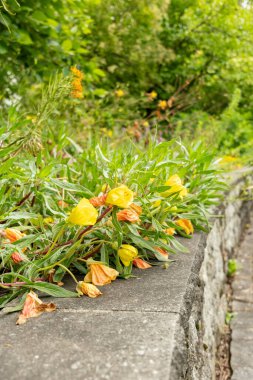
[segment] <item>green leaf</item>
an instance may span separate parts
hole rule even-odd
[[[72,48],[72,41],[70,39],[66,39],[61,45],[62,49],[67,52],[69,52]]]
[[[62,298],[71,298],[80,296],[78,294],[78,293],[67,290],[54,284],[49,283],[45,282],[39,282],[33,283],[35,282],[30,282],[30,283],[26,285],[22,285],[22,287],[31,288],[35,289],[48,294],[55,297]]]

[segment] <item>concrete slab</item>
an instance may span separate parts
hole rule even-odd
[[[78,380],[119,379],[119,374],[121,379],[143,379],[148,380],[168,378],[171,359],[175,328],[179,315],[159,312],[137,312],[95,311],[78,309],[80,310],[59,311],[43,315],[38,319],[30,320],[27,324],[15,327],[16,315],[0,317],[1,332],[0,337],[0,355],[1,359],[0,378],[8,380],[32,380],[36,379],[45,380],[73,379]]]

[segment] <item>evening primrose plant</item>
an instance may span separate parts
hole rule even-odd
[[[178,236],[191,237],[195,230],[208,230],[208,209],[215,203],[224,185],[214,164],[213,155],[199,144],[187,148],[178,141],[158,142],[154,136],[147,147],[144,143],[135,144],[130,139],[123,143],[91,138],[82,146],[67,135],[55,138],[55,131],[48,131],[45,126],[41,134],[41,147],[37,152],[25,149],[16,150],[17,146],[9,132],[15,133],[22,123],[12,115],[13,121],[2,126],[3,143],[0,149],[0,155],[7,154],[5,163],[0,167],[0,233],[1,249],[0,264],[1,308],[5,307],[9,302],[18,297],[19,301],[14,308],[7,307],[6,312],[23,309],[17,323],[23,323],[30,317],[55,310],[55,304],[44,304],[34,291],[39,291],[55,297],[77,297],[84,295],[94,298],[103,294],[97,287],[107,285],[119,278],[127,279],[133,275],[133,267],[149,269],[161,262],[169,264],[174,253],[187,250]],[[65,289],[63,285],[65,275],[72,279],[76,291]]]

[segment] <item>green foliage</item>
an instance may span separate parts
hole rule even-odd
[[[230,325],[230,324],[234,318],[235,316],[235,314],[231,312],[227,312],[225,317],[225,321],[226,325]]]
[[[227,274],[229,277],[233,277],[238,269],[238,265],[236,260],[235,259],[231,259],[228,261],[228,265]]]
[[[138,249],[140,257],[150,260],[170,261],[156,249],[158,248],[172,254],[178,251],[187,252],[186,248],[173,236],[169,235],[164,231],[168,228],[175,228],[178,234],[190,238],[176,222],[180,218],[191,220],[196,230],[206,230],[208,226],[208,208],[217,202],[217,196],[225,186],[219,179],[213,160],[213,154],[208,152],[201,144],[193,144],[189,149],[178,141],[158,142],[153,137],[145,150],[144,143],[135,144],[130,140],[115,142],[90,136],[90,141],[83,146],[76,143],[62,130],[51,130],[50,118],[54,120],[54,114],[68,93],[70,80],[61,76],[54,79],[42,95],[33,124],[33,130],[28,129],[27,134],[40,135],[40,146],[35,150],[23,143],[23,134],[30,122],[26,115],[13,107],[9,111],[9,116],[6,121],[2,120],[0,156],[6,157],[0,171],[0,235],[5,236],[5,228],[14,228],[26,235],[12,243],[2,244],[0,268],[1,272],[2,288],[10,290],[9,297],[3,296],[0,301],[4,305],[16,296],[27,293],[27,289],[40,290],[48,294],[60,297],[77,296],[77,293],[67,291],[55,284],[47,284],[48,280],[59,282],[69,272],[76,282],[74,273],[77,271],[83,274],[87,272],[87,259],[91,257],[117,269],[123,279],[131,275],[132,266],[126,267],[121,263],[117,250],[122,243],[133,245]],[[90,198],[101,195],[123,183],[134,192],[136,205],[143,207],[139,223],[120,222],[117,218],[118,206],[109,207],[105,205],[99,208],[99,217],[95,226],[79,227],[68,222],[68,215],[82,198]],[[181,196],[179,190],[163,195],[172,187],[164,184],[174,173],[183,179],[188,195]],[[14,252],[22,259],[17,263],[13,258]]]
[[[19,90],[22,94],[26,87],[33,86],[41,80],[48,80],[51,75],[57,70],[69,69],[72,64],[82,62],[83,69],[87,72],[87,76],[93,76],[93,72],[97,69],[95,61],[86,62],[87,49],[86,47],[89,38],[91,19],[84,9],[82,0],[60,0],[52,1],[48,0],[34,1],[30,0],[26,1],[20,0],[19,4],[15,1],[10,1],[9,14],[4,9],[1,13],[0,22],[0,81],[2,88],[0,99],[11,95]],[[22,82],[22,89],[20,85]]]

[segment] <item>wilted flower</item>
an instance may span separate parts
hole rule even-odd
[[[170,227],[170,228],[165,229],[164,232],[169,235],[172,236],[175,234],[175,228]]]
[[[84,226],[94,225],[97,221],[98,213],[94,206],[92,205],[88,199],[84,198],[78,203],[78,205],[74,208],[73,208],[67,220],[69,222],[77,225]]]
[[[121,89],[119,89],[115,91],[115,95],[120,98],[124,96],[125,94],[123,90]]]
[[[141,269],[147,269],[153,267],[145,261],[140,258],[135,258],[133,261],[133,265],[138,268]]]
[[[30,291],[26,297],[25,303],[22,311],[16,323],[17,324],[24,324],[28,318],[38,317],[41,313],[46,312],[51,312],[57,309],[54,303],[47,303],[49,304],[44,303],[38,298],[37,294],[32,291]]]
[[[103,195],[89,199],[89,202],[95,207],[100,207],[104,205],[105,205],[105,201],[107,196],[108,195],[104,194]]]
[[[141,215],[142,211],[142,210],[141,206],[138,205],[134,203],[131,203],[130,205],[130,209],[134,210],[138,215]]]
[[[133,223],[140,221],[139,216],[134,210],[129,209],[125,209],[120,211],[117,213],[117,220],[120,221],[127,221]]]
[[[175,193],[179,193],[180,197],[183,197],[187,195],[187,189],[183,185],[182,181],[178,175],[176,174],[172,176],[165,182],[165,186],[170,186],[171,188],[160,194],[165,197]]]
[[[20,232],[20,231],[13,228],[6,228],[4,231],[5,237],[8,238],[11,243],[12,243],[20,239],[25,236],[25,234]]]
[[[165,110],[167,107],[167,102],[164,100],[160,100],[158,104],[158,107],[163,110]]]
[[[95,298],[102,294],[98,288],[95,285],[87,283],[83,281],[79,281],[77,285],[76,289],[79,294],[83,294],[86,295],[91,298]]]
[[[126,186],[122,185],[109,191],[106,198],[106,204],[114,205],[119,207],[122,208],[128,208],[132,202],[134,197],[134,193]]]
[[[177,219],[179,220],[175,221],[175,224],[181,227],[187,235],[193,234],[194,230],[193,226],[190,220],[186,219]]]
[[[84,279],[84,282],[90,282],[94,284],[95,285],[102,286],[111,283],[111,281],[115,280],[116,278],[119,274],[116,270],[109,267],[99,262],[94,262],[89,264],[89,271],[86,275]]]
[[[122,262],[125,266],[129,266],[132,261],[138,256],[138,250],[134,247],[132,245],[124,244],[119,248],[118,253],[118,254]]]

